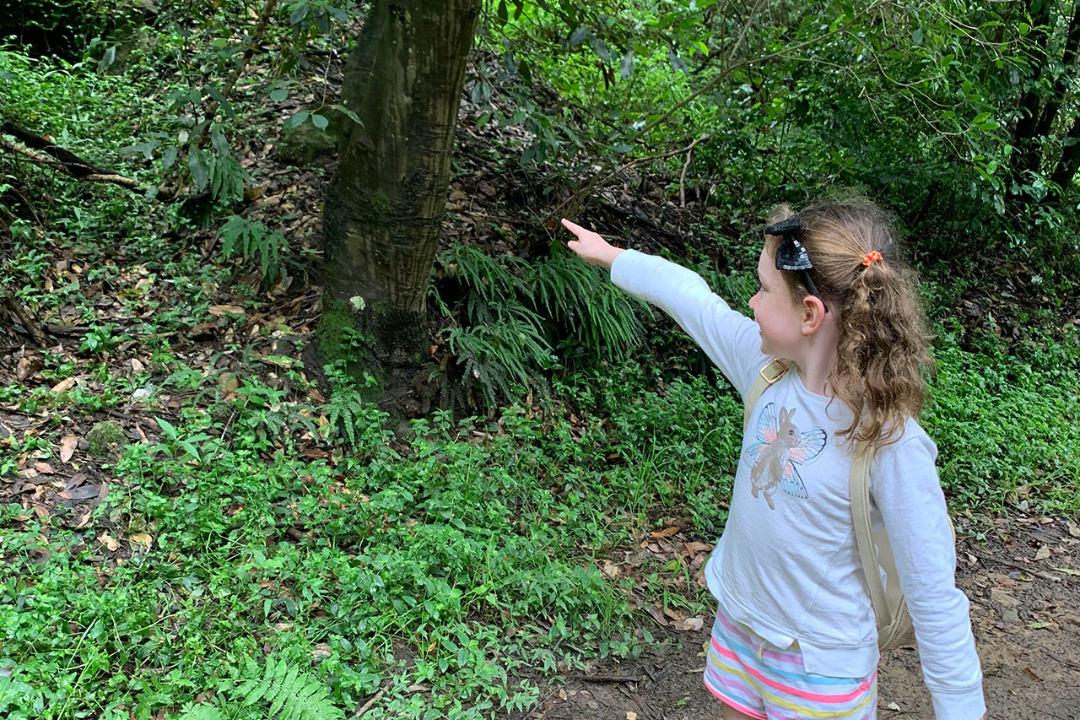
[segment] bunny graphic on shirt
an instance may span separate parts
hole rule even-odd
[[[808,497],[807,490],[796,466],[813,461],[823,451],[827,438],[825,430],[817,427],[802,433],[794,423],[795,409],[781,408],[777,417],[775,403],[768,403],[759,416],[755,442],[750,448],[750,456],[753,460],[751,471],[751,490],[753,497],[763,496],[771,509],[775,509],[773,498],[778,487],[789,495],[803,499]]]

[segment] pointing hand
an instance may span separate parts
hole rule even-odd
[[[589,264],[605,268],[610,268],[615,258],[625,250],[612,246],[597,233],[582,227],[564,218],[561,222],[564,227],[576,236],[575,240],[568,241],[567,246],[584,261]]]

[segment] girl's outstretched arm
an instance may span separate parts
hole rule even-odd
[[[609,270],[612,282],[632,296],[662,309],[699,345],[741,394],[745,397],[758,371],[769,360],[760,350],[760,337],[758,325],[746,316],[731,309],[724,300],[712,292],[703,278],[694,271],[660,257],[614,247],[598,234],[564,219],[563,224],[576,238],[568,242],[568,248],[586,262]]]

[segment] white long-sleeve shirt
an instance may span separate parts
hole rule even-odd
[[[808,673],[837,676],[864,676],[873,671],[879,659],[875,619],[856,546],[850,504],[850,446],[837,434],[851,422],[851,411],[842,401],[809,392],[794,370],[765,391],[752,409],[742,446],[727,525],[705,569],[707,584],[726,613],[782,649],[798,643]],[[885,524],[916,633],[923,673],[939,720],[978,720],[985,712],[980,665],[972,635],[967,597],[955,586],[955,548],[945,503],[935,467],[936,446],[914,419],[908,419],[902,439],[877,451],[871,470],[872,522]],[[619,288],[666,311],[707,354],[745,399],[759,370],[771,359],[761,353],[759,328],[753,320],[731,309],[695,272],[661,258],[629,250],[618,255],[611,268],[611,279]]]

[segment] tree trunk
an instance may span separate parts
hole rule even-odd
[[[1059,186],[1061,195],[1065,195],[1080,165],[1080,114],[1074,118],[1064,141],[1064,147],[1062,155],[1050,177],[1051,182]]]
[[[344,103],[361,118],[345,139],[336,175],[329,190],[324,215],[325,284],[322,321],[318,335],[319,352],[326,361],[354,353],[342,336],[346,326],[361,330],[377,372],[419,365],[425,339],[425,309],[429,278],[438,244],[440,224],[445,205],[453,143],[467,57],[482,0],[377,0],[370,10],[357,47],[346,64]]]
[[[1078,48],[1080,48],[1080,4],[1078,2],[1068,28],[1062,59],[1062,66],[1061,71],[1055,79],[1052,91],[1043,109],[1034,133],[1036,138],[1045,138],[1049,136],[1055,119],[1068,91],[1069,82],[1073,75],[1073,66],[1076,60]]]

